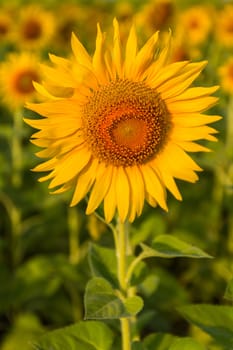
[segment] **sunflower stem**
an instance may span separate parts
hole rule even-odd
[[[22,165],[23,161],[22,144],[22,139],[23,119],[20,110],[16,110],[13,114],[13,134],[11,147],[12,157],[12,183],[15,188],[19,188],[22,184]]]
[[[121,290],[124,296],[127,297],[129,292],[128,286],[126,278],[127,268],[127,263],[128,241],[128,234],[125,223],[123,223],[119,220],[117,225],[118,243],[116,246],[116,250],[118,265],[118,279]],[[131,350],[131,335],[130,318],[120,318],[121,325],[122,345],[122,350]]]

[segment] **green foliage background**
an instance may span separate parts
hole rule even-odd
[[[23,150],[22,185],[16,188],[12,185],[12,139],[14,135],[12,112],[2,103],[0,109],[0,346],[1,350],[30,349],[38,337],[48,331],[57,329],[84,320],[84,290],[91,276],[91,265],[87,255],[91,242],[107,248],[113,248],[113,240],[110,230],[95,216],[85,216],[85,202],[74,208],[69,208],[70,194],[54,196],[48,194],[47,184],[37,182],[38,175],[29,170],[39,162],[34,155],[35,147],[28,141],[32,132],[31,128],[24,124],[20,135],[15,135],[21,139]],[[219,142],[210,146],[215,152],[193,156],[204,170],[200,175],[200,181],[194,185],[178,181],[183,198],[183,202],[178,202],[168,194],[169,213],[165,213],[159,208],[153,209],[146,206],[142,216],[135,221],[131,228],[131,241],[137,253],[139,243],[143,242],[149,246],[158,235],[169,234],[197,246],[212,256],[214,259],[188,259],[184,257],[171,259],[155,258],[148,258],[142,267],[137,280],[139,284],[138,293],[144,300],[144,308],[138,317],[141,336],[145,337],[152,333],[168,333],[182,337],[191,337],[211,349],[230,349],[229,345],[207,334],[214,335],[200,324],[199,310],[189,310],[186,304],[198,304],[200,309],[202,304],[220,305],[229,308],[220,318],[223,326],[226,315],[232,315],[232,287],[230,282],[233,271],[233,223],[232,178],[233,142],[226,143],[227,128],[233,113],[229,107],[231,97],[219,91],[220,103],[210,112],[222,115],[223,119],[214,126],[219,130]],[[112,0],[90,1],[80,0],[78,4],[92,8],[105,23],[110,23],[115,15],[116,2]],[[169,338],[159,340],[151,337],[147,339],[147,344],[161,350],[169,349],[173,350],[180,349],[177,344],[170,348]],[[85,26],[78,24],[79,36],[91,51],[94,37],[89,38],[85,32]],[[119,335],[119,326],[116,320],[106,321],[113,333]],[[201,2],[180,0],[175,3],[181,9]],[[48,0],[43,4],[50,9],[55,9],[59,0]],[[135,12],[142,5],[140,0],[131,1]],[[233,333],[233,318],[228,323],[231,338]],[[30,1],[15,1],[17,5],[23,6]],[[44,49],[43,55],[53,51],[53,47]],[[210,3],[222,6],[223,2],[215,0]],[[29,111],[22,109],[22,116],[30,115]],[[206,71],[207,76],[212,78],[215,73]],[[95,23],[88,24],[95,31]],[[1,49],[2,60],[6,53]],[[115,342],[113,349],[118,347],[116,337]],[[193,345],[193,349],[202,349],[198,346]],[[5,6],[5,1],[1,0],[0,4]],[[216,75],[213,82],[217,83]],[[189,342],[188,350],[192,349]],[[68,51],[70,46],[67,42]]]

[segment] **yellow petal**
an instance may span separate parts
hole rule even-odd
[[[175,143],[183,149],[188,152],[210,152],[211,150],[205,147],[194,142],[186,141],[176,141]]]
[[[218,133],[215,129],[208,126],[202,126],[198,127],[174,127],[171,133],[171,139],[175,141],[191,141],[203,139],[210,140],[214,141],[216,138],[210,134],[212,134]]]
[[[217,103],[218,99],[217,97],[209,96],[208,97],[204,97],[185,101],[174,100],[173,102],[169,102],[167,106],[171,114],[172,113],[189,113],[202,112],[208,109]]]
[[[168,60],[170,54],[171,42],[171,32],[169,32],[169,35],[166,43],[164,48],[154,63],[152,64],[147,73],[148,77],[154,77],[160,74],[161,69],[165,66]]]
[[[158,164],[157,167],[157,173],[159,171],[159,177],[164,185],[173,195],[177,200],[182,200],[182,197],[178,188],[171,174],[169,167],[166,170],[166,168],[161,166],[161,171],[158,168]],[[160,164],[159,160],[158,163],[159,164]]]
[[[154,53],[158,40],[158,32],[156,32],[146,43],[140,50],[137,55],[133,64],[131,72],[131,76],[130,74],[129,77],[135,80],[137,80],[143,75],[145,71],[151,63],[154,57]]]
[[[161,95],[162,99],[167,100],[165,99],[170,98],[176,96],[180,94],[189,87],[192,83],[199,75],[202,70],[206,65],[208,61],[202,61],[204,62],[194,63],[190,63],[182,69],[180,73],[176,76],[175,77],[164,82],[159,82],[159,86],[156,81],[156,79],[151,86],[157,89],[158,91]]]
[[[175,125],[178,126],[187,127],[191,127],[200,126],[215,122],[223,118],[221,116],[211,115],[206,115],[198,113],[189,113],[187,114],[174,114],[172,117],[172,119]]]
[[[158,155],[154,161],[160,170],[161,174],[165,171],[170,172],[171,176],[184,180],[191,182],[195,182],[199,179],[195,171],[200,171],[202,170],[184,150],[177,145],[173,143],[166,146],[166,150]]]
[[[128,215],[129,210],[130,192],[129,181],[124,168],[120,166],[120,167],[117,168],[117,173],[115,182],[116,190],[116,199],[119,216],[121,221],[124,222],[126,219]]]
[[[86,214],[88,215],[94,212],[95,210],[100,204],[104,198],[111,184],[112,178],[112,166],[107,166],[103,163],[100,163],[97,168],[96,173],[96,179],[94,184],[88,201],[88,205],[86,210]]]
[[[122,52],[120,40],[119,25],[117,20],[115,18],[113,21],[114,32],[114,36],[113,41],[114,39],[113,48],[113,61],[115,65],[117,73],[119,78],[122,78]]]
[[[43,116],[53,118],[58,118],[59,116],[63,116],[69,114],[69,116],[79,116],[81,112],[80,111],[80,107],[77,102],[76,100],[68,99],[63,99],[61,100],[55,100],[48,102],[44,102],[39,104],[33,103],[27,103],[26,106],[29,109]]]
[[[104,210],[106,222],[110,222],[112,219],[115,213],[116,209],[116,182],[117,168],[115,167],[113,167],[112,180],[111,184],[107,193],[104,199]]]
[[[86,50],[82,44],[79,40],[74,33],[72,33],[71,42],[72,49],[75,56],[78,62],[82,65],[89,68],[90,69],[92,69],[92,63],[91,58]]]
[[[60,66],[64,68],[68,68],[70,65],[70,60],[57,56],[53,54],[50,54],[49,52],[49,57],[52,63],[53,63],[58,66]]]
[[[160,181],[155,171],[151,168],[149,164],[145,164],[140,167],[144,179],[146,191],[151,195],[164,210],[168,210],[167,208],[166,197],[166,193],[164,187]]]
[[[33,82],[33,85],[35,89],[38,93],[44,97],[49,98],[47,99],[52,99],[56,100],[60,98],[58,97],[56,97],[52,95],[52,94],[48,92],[44,86],[36,82]]]
[[[144,204],[145,196],[145,187],[142,175],[140,169],[136,166],[132,166],[130,167],[126,167],[125,170],[129,180],[130,184],[130,198],[129,221],[132,222],[134,221],[136,215],[139,216],[141,215]]]
[[[92,159],[87,167],[84,168],[80,173],[77,178],[77,182],[76,183],[74,192],[70,206],[73,206],[79,203],[87,194],[91,188],[95,180],[96,173],[96,169],[98,165],[98,163],[97,159]]]
[[[97,25],[97,31],[96,44],[96,48],[93,57],[93,67],[97,77],[100,83],[103,84],[107,83],[108,79],[107,78],[107,71],[105,63],[105,58],[104,60],[105,55],[104,46],[104,37],[102,33],[99,25]]]
[[[199,98],[208,96],[216,92],[219,88],[219,86],[215,86],[211,87],[193,87],[188,89],[184,92],[178,96],[168,99],[167,100],[168,104],[169,103],[173,101],[185,101]]]
[[[46,77],[48,79],[55,85],[64,87],[68,87],[75,88],[76,84],[75,80],[74,79],[70,73],[68,71],[66,72],[63,70],[50,67],[47,66],[43,64],[41,64],[41,68],[43,72],[43,73]]]
[[[73,180],[69,181],[59,188],[53,191],[48,192],[51,194],[59,194],[69,191],[74,186],[75,182],[76,181]]]
[[[145,73],[145,78],[149,85],[152,84],[154,87],[154,85],[158,86],[167,81],[173,78],[178,75],[183,68],[188,65],[188,61],[181,61],[183,62],[178,62],[168,65],[164,67],[161,70],[153,69],[152,68],[153,65],[156,68],[156,62],[151,66],[148,69]]]
[[[80,171],[87,165],[91,157],[91,153],[85,149],[75,149],[67,155],[60,159],[58,164],[56,167],[56,174],[54,178],[51,182],[49,186],[49,188],[53,188],[54,187],[59,186],[70,180],[76,176],[77,176]]]
[[[42,163],[33,168],[32,170],[36,172],[44,171],[48,171],[54,169],[54,168],[56,165],[58,161],[59,160],[55,157],[49,160]]]
[[[126,45],[125,58],[124,67],[125,77],[127,78],[130,76],[132,67],[135,61],[135,60],[137,53],[137,37],[134,24],[132,25],[128,38]]]

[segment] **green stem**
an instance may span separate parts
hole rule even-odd
[[[71,263],[74,264],[78,263],[80,259],[79,235],[80,228],[81,222],[80,224],[81,219],[78,214],[77,208],[69,208],[68,211],[68,218],[69,240],[69,258]]]
[[[140,262],[141,261],[148,256],[142,252],[142,253],[135,258],[130,265],[127,272],[126,277],[126,282],[129,283],[130,283],[130,280],[134,271],[134,270],[136,267]]]
[[[119,220],[117,228],[118,238],[118,244],[116,245],[116,249],[118,265],[118,279],[122,294],[126,297],[128,296],[128,287],[126,278],[127,268],[127,263],[128,239],[127,234],[126,225],[120,221]],[[128,318],[121,318],[120,320],[121,324],[122,342],[122,350],[131,350],[131,338],[130,319]]]
[[[23,155],[22,148],[23,120],[21,112],[21,110],[17,111],[16,110],[14,114],[13,115],[13,133],[11,149],[12,153],[12,183],[15,188],[19,188],[22,184],[22,173]]]

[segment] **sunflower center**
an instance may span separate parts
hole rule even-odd
[[[42,30],[41,26],[39,22],[33,19],[31,19],[26,22],[23,29],[23,34],[25,39],[30,40],[35,40],[39,38],[40,38]]]
[[[19,73],[18,74],[15,79],[15,87],[18,92],[22,94],[29,94],[35,91],[33,84],[33,81],[37,81],[38,79],[36,72],[28,70],[26,70]]]
[[[130,166],[138,164],[143,164],[155,156],[163,147],[166,143],[171,125],[170,115],[164,102],[160,97],[156,90],[147,86],[142,82],[134,82],[127,80],[118,80],[101,87],[92,94],[83,108],[83,128],[85,137],[88,145],[96,157],[107,164],[111,164],[115,166]]]

